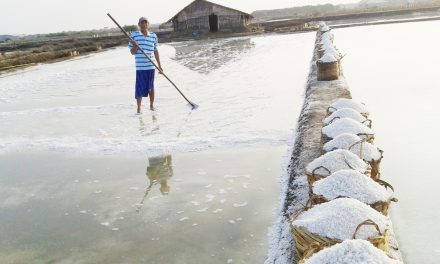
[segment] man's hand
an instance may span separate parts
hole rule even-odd
[[[140,48],[137,42],[133,40],[130,41],[130,42],[133,46],[134,47],[130,49],[130,51],[132,55],[136,54],[137,50],[140,49]]]
[[[163,70],[161,66],[159,66],[159,74],[163,74]]]
[[[137,42],[133,40],[131,41],[130,41],[133,46],[137,48],[135,49],[139,49],[139,46]]]

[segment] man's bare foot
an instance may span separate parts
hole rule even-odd
[[[150,106],[150,110],[153,111],[157,110],[156,109],[154,106]]]
[[[141,109],[139,108],[137,108],[137,114],[141,114]]]

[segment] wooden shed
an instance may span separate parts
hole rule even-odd
[[[204,0],[195,0],[184,8],[167,22],[172,22],[173,26],[175,32],[184,31],[219,32],[238,31],[247,29],[251,19],[253,18],[250,14],[214,3]]]

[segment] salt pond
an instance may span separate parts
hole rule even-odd
[[[165,70],[191,100],[201,106],[193,112],[165,80],[159,76],[156,87],[158,112],[144,111],[143,115],[135,115],[133,62],[126,49],[121,48],[60,63],[41,65],[0,77],[0,232],[0,256],[6,263],[15,261],[43,263],[54,261],[79,262],[92,259],[95,263],[145,262],[150,263],[181,262],[238,263],[263,262],[267,249],[267,230],[275,218],[272,213],[278,203],[279,187],[276,182],[282,171],[282,161],[302,104],[302,95],[312,53],[314,33],[292,35],[271,35],[260,37],[178,43],[160,46],[161,56]],[[394,185],[399,202],[392,207],[393,222],[406,263],[436,263],[440,255],[437,201],[436,150],[440,147],[436,136],[440,122],[440,110],[436,106],[438,95],[437,62],[440,58],[436,50],[438,22],[419,22],[342,29],[334,30],[336,46],[347,54],[343,60],[343,69],[354,98],[367,103],[376,134],[375,144],[386,152],[382,164],[382,177]],[[171,159],[172,169],[166,163]]]
[[[165,70],[191,100],[200,105],[199,110],[191,111],[179,94],[162,77],[157,76],[156,90],[158,111],[153,113],[145,109],[143,115],[135,115],[133,59],[124,47],[72,60],[33,67],[0,77],[0,238],[0,259],[5,262],[62,263],[263,263],[268,250],[268,230],[275,219],[274,213],[279,199],[278,179],[282,173],[284,156],[291,139],[299,112],[313,48],[314,33],[293,35],[271,35],[260,37],[177,43],[160,46],[161,58]]]

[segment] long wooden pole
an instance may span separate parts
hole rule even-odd
[[[139,47],[140,50],[143,54],[155,67],[176,89],[191,106],[193,110],[199,107],[198,106],[198,105],[188,100],[186,97],[175,84],[158,66],[145,52],[142,48]],[[107,14],[110,18],[118,27],[125,35],[130,41],[134,41],[130,36],[119,24],[108,12]]]

